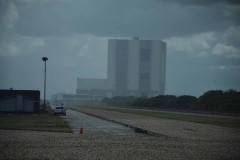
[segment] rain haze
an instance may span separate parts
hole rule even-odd
[[[62,92],[75,94],[77,86],[77,77],[82,78],[91,78],[106,79],[107,75],[108,39],[116,38],[117,39],[132,39],[135,35],[141,39],[163,40],[167,45],[166,72],[166,94],[199,96],[208,90],[217,89],[226,90],[230,88],[240,91],[240,8],[239,1],[235,0],[200,0],[96,0],[0,0],[0,89],[7,89],[11,88],[18,89],[40,90],[43,98],[44,74],[44,64],[42,60],[44,56],[48,57],[47,66],[47,93],[46,97],[50,98],[51,94]]]
[[[180,159],[219,160],[223,159],[240,160],[240,17],[240,0],[0,0],[0,154],[0,159],[94,159],[111,160],[120,159],[124,160],[141,159]]]

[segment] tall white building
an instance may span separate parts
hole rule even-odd
[[[160,94],[165,94],[166,76],[166,43],[160,40],[140,40],[136,36],[133,40],[121,39],[108,39],[108,64],[107,79],[86,79],[78,78],[78,82],[77,94],[88,94],[111,97],[118,96],[137,96],[135,97],[144,96],[151,97],[156,96]]]
[[[160,94],[165,94],[166,74],[166,43],[162,41],[158,40],[139,40],[137,37],[132,40],[126,40],[112,39],[108,40],[108,65],[107,90],[108,90],[107,94],[109,97],[116,96],[131,96],[129,95],[138,96],[146,96],[150,97],[159,95]]]

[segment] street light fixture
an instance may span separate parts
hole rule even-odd
[[[49,59],[46,57],[42,57],[42,59],[45,63],[45,68],[44,73],[45,71],[44,78],[44,111],[46,107],[45,96],[46,98],[46,61]]]

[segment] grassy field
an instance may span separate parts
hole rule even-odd
[[[61,132],[72,132],[67,123],[62,120],[61,117],[57,116],[54,116],[50,114],[30,115],[14,115],[11,114],[7,115],[0,115],[0,129],[22,130],[29,130],[42,131]]]
[[[168,119],[179,120],[183,121],[199,123],[206,124],[214,125],[218,126],[236,128],[240,128],[240,119],[234,119],[226,117],[227,118],[219,118],[207,116],[188,115],[183,114],[171,113],[167,113],[159,111],[143,110],[136,110],[128,109],[104,107],[90,107],[93,108],[100,109],[104,110],[120,112],[125,113],[135,114],[139,115],[150,116],[160,118],[164,118]]]

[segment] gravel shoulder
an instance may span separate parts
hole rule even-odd
[[[189,140],[184,140],[173,138],[159,138],[142,134],[130,135],[113,135],[101,134],[97,135],[83,134],[84,135],[69,133],[47,132],[8,130],[0,130],[0,159],[89,159],[87,160],[95,159],[99,160],[101,159],[105,160],[120,159],[194,159],[207,159],[211,160],[216,159],[239,159],[240,156],[238,152],[239,147],[239,143],[234,142],[226,146],[224,142],[212,142]]]
[[[128,124],[137,127],[148,130],[154,132],[169,136],[173,138],[177,138],[187,140],[185,139],[194,140],[199,140],[218,141],[222,141],[229,142],[236,141],[240,142],[240,129],[224,127],[215,126],[211,125],[180,121],[153,117],[133,114],[116,112],[90,108],[76,107],[70,107],[73,109],[81,112],[90,114],[105,118],[116,121]]]

